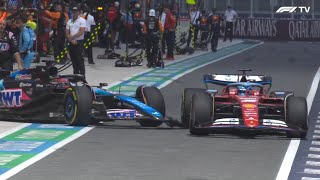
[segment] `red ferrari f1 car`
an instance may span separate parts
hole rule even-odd
[[[205,135],[219,133],[229,133],[240,132],[248,135],[269,134],[285,134],[291,138],[306,138],[308,127],[308,120],[307,103],[305,97],[295,97],[293,92],[285,91],[274,91],[269,93],[272,83],[272,77],[260,75],[250,76],[246,75],[246,71],[251,71],[251,69],[241,69],[242,74],[238,75],[226,74],[228,75],[206,74],[202,77],[207,89],[193,88],[188,88],[184,89],[182,101],[181,120],[184,127],[189,129],[191,135]],[[208,89],[208,83],[225,86],[219,96],[218,91]]]

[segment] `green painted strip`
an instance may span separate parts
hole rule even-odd
[[[42,141],[46,140],[57,141],[61,141],[72,135],[78,131],[70,130],[67,131],[63,130],[36,130],[38,129],[32,130],[27,129],[23,129],[19,131],[18,131],[3,138],[3,140],[10,141],[28,140],[29,141]]]

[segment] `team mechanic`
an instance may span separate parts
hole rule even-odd
[[[71,19],[67,22],[66,31],[66,36],[68,40],[70,43],[69,52],[73,67],[73,73],[76,74],[81,74],[85,77],[85,70],[84,59],[82,56],[83,49],[84,33],[86,26],[86,21],[84,18],[80,17],[80,13],[79,9],[76,6],[72,8],[73,18]]]
[[[6,26],[6,22],[5,20],[1,20],[0,23],[0,68],[5,70],[9,70],[11,71],[13,70],[13,66],[12,55],[13,54],[16,61],[18,65],[18,69],[23,69],[21,57],[18,49],[18,45],[17,40],[13,34],[13,33],[6,30],[5,31]]]
[[[156,16],[155,10],[154,9],[150,9],[149,13],[149,17],[146,19],[143,27],[143,31],[145,35],[146,51],[147,55],[147,59],[148,63],[147,66],[148,68],[152,67],[161,66],[157,62],[159,48],[160,34],[161,32],[162,34],[164,30],[162,25],[160,21]]]
[[[209,20],[211,35],[211,50],[214,52],[218,51],[217,50],[218,43],[218,39],[220,34],[220,27],[222,19],[222,17],[216,13],[216,9],[214,8],[213,7],[212,12],[209,16]]]

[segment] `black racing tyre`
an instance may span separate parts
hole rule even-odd
[[[163,96],[161,92],[158,88],[151,86],[139,86],[136,91],[136,99],[137,99],[158,111],[162,114],[163,117],[165,117],[166,113],[165,102]],[[145,121],[140,121],[139,124],[143,127],[157,127],[161,125],[163,123],[160,121],[149,121],[151,122]]]
[[[290,91],[283,91],[284,93],[279,94],[275,93],[278,91],[274,91],[270,92],[270,97],[279,98],[285,99],[286,97],[290,95],[290,96],[294,96],[294,93]]]
[[[192,99],[193,94],[197,93],[198,92],[205,92],[206,90],[207,89],[195,88],[185,88],[182,95],[181,108],[181,122],[183,126],[183,128],[189,128],[190,120],[190,110]]]
[[[201,93],[195,93],[192,97],[191,109],[191,113],[189,129],[191,135],[200,135],[204,136],[209,134],[209,131],[206,129],[197,129],[196,127],[200,124],[212,122],[213,110],[213,100],[211,96],[203,92],[199,92]]]
[[[64,110],[65,120],[67,124],[74,126],[85,126],[89,125],[91,121],[90,116],[92,104],[92,100],[93,98],[92,93],[88,87],[84,86],[75,86],[68,89],[67,90],[64,95]]]
[[[303,97],[295,97],[291,96],[286,99],[286,123],[289,125],[293,126],[299,130],[300,131],[293,131],[287,132],[287,137],[292,138],[305,138],[307,134],[308,128],[308,116],[307,103],[305,98]]]

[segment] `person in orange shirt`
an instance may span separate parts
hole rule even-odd
[[[156,13],[154,9],[150,9],[149,13],[149,17],[145,20],[143,27],[143,32],[145,35],[145,42],[147,57],[148,64],[147,65],[148,68],[154,67],[161,66],[161,62],[157,61],[158,56],[159,46],[160,37],[164,30],[160,20],[156,17]]]
[[[65,33],[65,29],[67,22],[69,19],[69,17],[67,13],[63,12],[63,8],[62,4],[56,4],[54,13],[48,10],[46,10],[44,11],[45,15],[52,19],[53,38],[54,50],[54,56],[57,61],[61,63],[65,63],[65,59],[58,59],[58,57],[64,49],[65,47],[65,39],[66,41]]]

